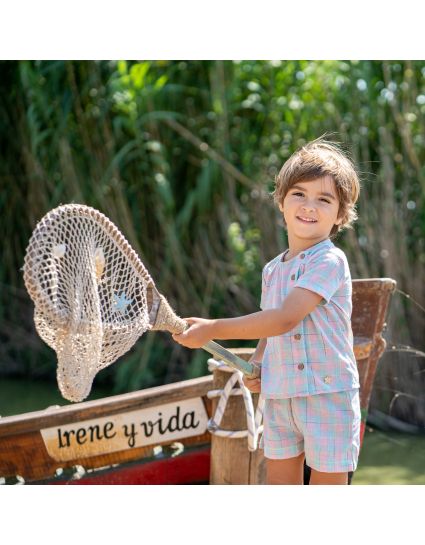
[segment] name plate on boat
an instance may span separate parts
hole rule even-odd
[[[67,461],[77,458],[89,457],[113,452],[162,443],[202,434],[206,432],[208,419],[202,398],[194,398],[177,402],[165,404],[158,406],[71,424],[42,429],[41,434],[48,453],[55,461]]]

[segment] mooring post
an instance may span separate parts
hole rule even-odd
[[[238,438],[222,437],[212,434],[211,439],[211,451],[210,484],[265,484],[265,464],[263,450],[258,449],[253,452],[248,450],[248,437]],[[241,395],[229,396],[220,428],[224,430],[247,430],[247,419],[244,401]],[[222,389],[230,378],[231,373],[218,369],[213,370],[214,378],[213,389]],[[247,361],[254,352],[254,348],[241,348],[230,350]],[[215,413],[219,398],[212,398],[212,414]],[[254,410],[257,406],[259,394],[252,394]]]

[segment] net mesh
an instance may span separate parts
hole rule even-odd
[[[150,327],[148,298],[148,289],[155,289],[153,281],[134,251],[115,226],[102,213],[83,205],[64,205],[48,213],[38,224],[32,235],[26,252],[24,268],[24,280],[28,291],[35,304],[35,324],[40,337],[57,352],[58,361],[57,374],[58,384],[63,396],[70,401],[80,401],[89,395],[94,377],[98,371],[108,366],[130,349],[141,335]]]

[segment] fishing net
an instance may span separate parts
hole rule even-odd
[[[174,315],[162,296],[157,293],[152,279],[134,251],[118,230],[103,214],[89,207],[71,204],[59,207],[48,213],[38,224],[32,235],[26,252],[24,268],[24,280],[28,291],[35,304],[35,326],[41,338],[56,351],[58,359],[57,376],[58,384],[63,396],[72,401],[79,401],[89,394],[94,376],[129,350],[147,329],[167,329],[173,332],[182,332],[186,324]],[[156,320],[151,325],[149,312],[155,315]]]
[[[65,398],[71,401],[82,401],[90,392],[93,380],[98,371],[108,366],[128,351],[146,330],[166,330],[173,333],[181,333],[187,326],[186,322],[176,315],[163,295],[158,292],[150,275],[135,252],[114,224],[100,212],[88,206],[76,204],[67,204],[54,209],[40,220],[33,232],[26,251],[24,266],[24,279],[27,290],[35,305],[35,325],[40,337],[58,354],[57,378],[60,391]],[[231,353],[213,341],[209,341],[203,348],[249,376],[259,374],[259,370]]]

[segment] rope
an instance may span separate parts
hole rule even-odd
[[[232,375],[223,389],[212,390],[208,392],[207,396],[211,399],[216,397],[220,398],[216,408],[215,414],[209,419],[207,428],[211,434],[234,439],[248,437],[248,450],[255,451],[258,445],[258,439],[263,431],[262,419],[263,413],[264,401],[260,394],[255,415],[251,393],[243,383],[243,373],[228,366],[221,361],[220,362],[211,357],[208,361],[208,366],[210,373],[215,369],[232,373]],[[247,419],[247,429],[243,430],[223,430],[220,426],[226,407],[229,397],[234,395],[242,395],[244,401]],[[238,382],[239,388],[233,388]]]

